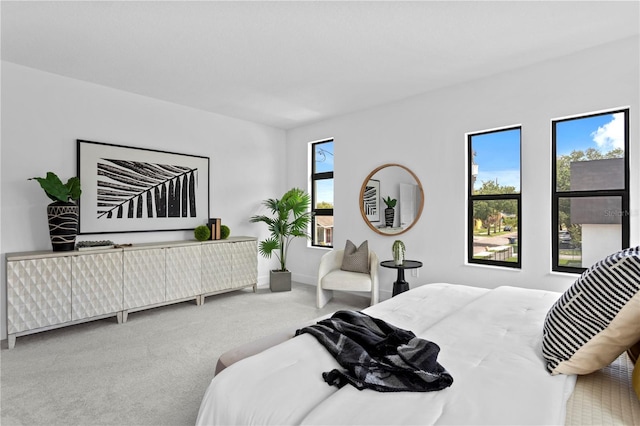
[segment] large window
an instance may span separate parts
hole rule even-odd
[[[311,177],[312,191],[312,211],[313,215],[312,224],[312,245],[316,246],[329,247],[333,247],[333,221],[334,179],[333,175],[334,167],[334,148],[333,140],[326,140],[324,141],[312,143],[312,173]]]
[[[628,163],[629,131],[629,109],[552,120],[552,148],[553,152],[552,167],[552,242],[553,270],[579,273],[606,256],[629,246],[629,167]]]
[[[520,236],[521,214],[520,173],[520,155],[521,133],[520,127],[512,127],[467,135],[468,151],[468,262],[518,268],[521,264]]]

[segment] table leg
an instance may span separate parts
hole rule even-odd
[[[392,297],[396,295],[409,290],[409,284],[406,280],[405,282],[404,273],[404,269],[398,269],[397,276],[397,281],[393,283],[393,288]]]

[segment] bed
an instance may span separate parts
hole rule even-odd
[[[493,290],[441,283],[425,285],[368,308],[363,312],[407,330],[412,330],[417,336],[437,343],[441,348],[438,360],[454,378],[452,387],[436,392],[411,392],[383,393],[346,386],[339,389],[323,382],[322,373],[339,367],[336,361],[312,335],[302,334],[238,362],[223,370],[215,377],[204,396],[198,418],[197,425],[294,424],[530,424],[560,424],[564,422],[566,403],[574,388],[576,377],[565,375],[552,376],[545,369],[545,362],[541,355],[541,331],[546,312],[559,297],[559,293],[502,286]]]
[[[379,392],[369,389],[359,390],[349,385],[340,388],[326,384],[321,374],[341,367],[336,360],[314,336],[304,333],[293,337],[293,331],[270,337],[256,345],[232,352],[219,360],[217,371],[203,398],[196,425],[309,425],[472,424],[477,425],[640,424],[640,403],[631,385],[632,364],[623,351],[619,351],[590,374],[558,374],[554,369],[575,368],[573,355],[562,361],[549,362],[553,356],[553,331],[549,325],[550,316],[558,327],[558,311],[569,306],[574,312],[586,285],[591,285],[596,272],[576,281],[580,295],[506,286],[490,289],[444,283],[437,283],[420,286],[362,311],[368,315],[414,333],[419,338],[434,342],[441,348],[437,360],[453,377],[453,384],[445,389],[429,392]],[[640,267],[640,258],[635,250],[636,271],[631,279],[629,296],[620,302],[630,313],[631,334],[623,339],[622,346],[629,347],[632,339],[640,340]],[[620,259],[611,262],[617,275],[620,268]],[[613,331],[618,336],[625,334],[619,328]],[[606,303],[605,309],[611,309],[611,303]]]

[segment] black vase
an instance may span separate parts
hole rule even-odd
[[[77,204],[70,202],[62,202],[58,201],[52,203],[47,206],[47,210],[50,235],[53,251],[72,251],[75,247],[75,242],[78,230],[79,216],[79,208]]]
[[[385,225],[388,227],[393,227],[394,219],[394,209],[392,208],[386,208],[385,211]]]

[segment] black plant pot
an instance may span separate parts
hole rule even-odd
[[[384,212],[385,212],[385,225],[388,227],[393,227],[394,219],[394,209],[392,208],[386,208]]]
[[[62,202],[58,201],[52,203],[47,206],[47,210],[50,235],[53,251],[72,251],[75,247],[75,242],[78,230],[79,216],[79,208],[77,204],[70,202]]]

